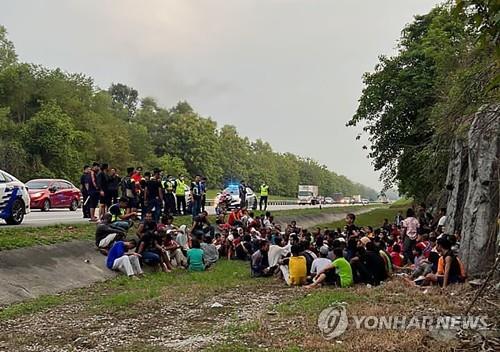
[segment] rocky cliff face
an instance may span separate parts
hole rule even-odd
[[[493,263],[497,247],[498,229],[499,195],[500,125],[500,104],[485,106],[475,116],[466,140],[456,139],[453,148],[454,152],[450,161],[447,178],[447,188],[449,192],[447,207],[447,221],[446,228],[448,233],[460,233],[462,237],[460,251],[460,256],[470,277],[478,276],[488,271]]]

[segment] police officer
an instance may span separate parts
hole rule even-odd
[[[184,176],[180,175],[179,176],[179,177],[176,181],[176,186],[175,191],[177,206],[177,213],[180,215],[185,215],[186,213],[186,196],[185,198],[186,185]]]
[[[264,211],[268,210],[267,209],[268,198],[269,192],[269,187],[266,183],[265,180],[262,185],[260,187],[260,197],[259,208],[261,212],[263,209],[263,203],[264,205]]]
[[[247,206],[246,201],[246,193],[247,195],[246,185],[244,181],[242,180],[240,183],[239,188],[240,206],[240,208],[244,208]]]
[[[165,204],[165,208],[164,213],[167,215],[172,215],[175,213],[176,209],[176,198],[174,194],[176,193],[176,182],[174,179],[171,175],[167,175],[166,179],[162,182],[165,193],[165,198],[164,200]]]

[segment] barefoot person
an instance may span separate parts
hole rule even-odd
[[[353,276],[351,267],[349,263],[343,256],[343,252],[341,248],[336,248],[333,250],[334,258],[330,266],[325,268],[318,273],[315,278],[313,284],[306,286],[306,288],[314,288],[322,285],[322,283],[335,283],[338,287],[342,287],[342,288],[351,286],[353,282]]]

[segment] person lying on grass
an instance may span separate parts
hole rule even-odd
[[[123,273],[129,277],[133,277],[142,276],[143,272],[141,268],[139,259],[141,255],[137,253],[126,253],[130,250],[134,249],[137,245],[135,240],[128,241],[116,241],[109,252],[106,262],[106,265],[109,269],[119,271]]]
[[[333,284],[337,286],[342,288],[351,286],[353,283],[353,276],[351,267],[349,263],[343,256],[343,252],[341,248],[335,248],[333,251],[334,256],[334,260],[329,264],[331,265],[325,267],[321,270],[319,270],[317,274],[313,280],[313,283],[305,287],[308,288],[314,288],[319,287],[323,284]]]

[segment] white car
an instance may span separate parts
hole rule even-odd
[[[223,190],[224,193],[229,193],[232,199],[231,203],[228,208],[232,209],[241,206],[241,202],[239,194],[239,185],[232,184]],[[250,187],[246,187],[246,204],[242,205],[248,208],[256,209],[257,203],[257,199],[255,194]],[[218,197],[221,195],[219,194],[216,199],[216,203],[218,203]]]
[[[0,170],[0,219],[4,219],[8,225],[18,225],[22,223],[24,216],[30,212],[30,199],[27,187],[23,183],[13,176],[2,170]]]

